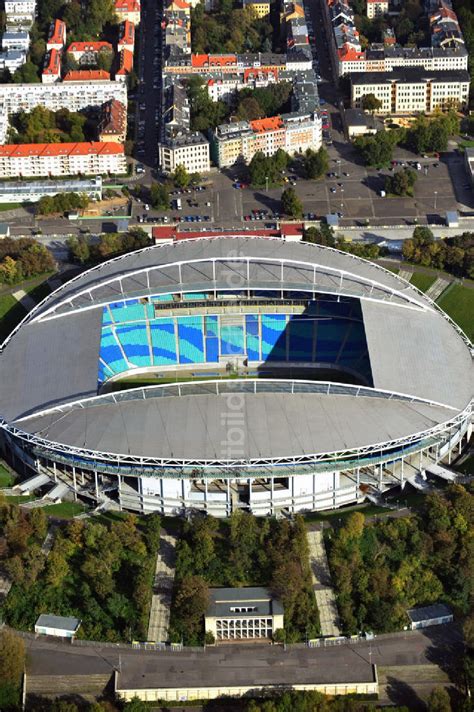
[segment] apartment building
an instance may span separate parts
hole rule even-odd
[[[221,125],[216,128],[212,138],[212,153],[213,159],[220,168],[233,165],[239,160],[250,161],[255,153],[260,151],[269,156],[273,155],[278,149],[283,149],[292,155],[305,152],[309,148],[317,151],[322,143],[322,130],[321,121],[315,113],[295,113],[288,114],[252,121],[244,121]]]
[[[261,18],[267,17],[270,13],[270,9],[271,5],[269,1],[263,0],[242,0],[242,4],[244,8],[251,8],[253,11],[256,17]]]
[[[162,171],[169,174],[174,172],[178,165],[183,165],[189,173],[204,173],[210,171],[210,157],[209,142],[204,135],[199,132],[191,132],[183,131],[178,135],[171,137],[166,136],[158,143],[158,160]]]
[[[108,83],[110,80],[110,74],[104,70],[100,69],[94,70],[89,70],[86,69],[82,70],[76,70],[70,71],[65,75],[64,80],[65,83],[82,83],[86,82],[93,83]]]
[[[373,19],[377,17],[381,17],[388,13],[388,7],[389,5],[388,0],[367,0],[367,16],[369,19]]]
[[[4,8],[7,21],[13,23],[25,21],[28,23],[34,21],[36,12],[36,0],[4,0]]]
[[[98,126],[98,139],[102,142],[111,142],[122,143],[126,140],[127,122],[127,111],[125,106],[119,101],[112,99],[104,104],[101,108],[100,116]]]
[[[55,49],[53,49],[46,53],[44,65],[41,78],[43,84],[51,84],[57,82],[61,79],[61,52]]]
[[[27,61],[27,54],[25,51],[13,49],[8,49],[0,52],[0,70],[4,71],[8,69],[10,72],[12,74]]]
[[[115,74],[115,81],[127,83],[129,78],[129,77],[133,70],[134,62],[133,52],[127,49],[122,49],[119,56],[119,67]]]
[[[2,48],[5,50],[11,49],[16,50],[27,52],[29,48],[30,42],[30,38],[29,33],[25,30],[11,30],[4,33],[2,37]]]
[[[125,20],[120,26],[120,31],[118,43],[118,51],[125,49],[133,53],[134,49],[135,39],[135,27],[129,20]]]
[[[125,86],[115,82],[103,81],[96,83],[87,80],[80,82],[59,82],[48,85],[40,84],[0,84],[0,107],[3,106],[7,115],[24,111],[28,112],[40,105],[53,111],[66,108],[74,112],[86,109],[99,107],[110,99],[116,99],[127,107],[127,90]]]
[[[60,20],[56,19],[50,26],[46,48],[48,52],[54,49],[58,51],[61,51],[65,45],[66,41],[66,26],[64,22]]]
[[[6,144],[0,146],[0,178],[59,176],[76,175],[121,174],[126,173],[126,162],[123,145],[115,143],[92,142],[90,143],[31,144],[10,145]]]
[[[377,113],[395,115],[411,115],[419,113],[431,113],[439,109],[443,110],[453,107],[462,110],[466,108],[468,103],[470,78],[467,71],[447,72],[449,71],[429,73],[419,68],[407,68],[387,73],[380,72],[361,74],[355,74],[351,76],[351,104],[353,108],[360,109],[363,96],[372,94],[383,103]]]
[[[115,0],[114,7],[115,13],[119,20],[123,22],[127,20],[134,25],[138,25],[140,21],[141,9],[139,0]]]
[[[79,65],[85,65],[96,64],[99,54],[104,53],[112,53],[113,51],[112,45],[108,42],[104,41],[96,41],[92,42],[74,42],[69,45],[67,49],[67,54],[72,56]]]

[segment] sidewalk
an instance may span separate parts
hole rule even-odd
[[[157,557],[148,631],[147,637],[147,641],[152,642],[166,642],[168,639],[171,599],[175,572],[176,542],[176,538],[172,535],[163,533],[160,542],[160,548]]]
[[[331,579],[323,537],[322,530],[314,530],[307,530],[307,536],[313,582],[313,588],[315,595],[320,617],[321,631],[322,636],[340,636],[339,619],[334,592],[332,588]]]

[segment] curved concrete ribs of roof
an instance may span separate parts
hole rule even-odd
[[[41,312],[34,320],[42,321],[68,315],[74,312],[97,308],[111,302],[128,298],[144,297],[154,293],[191,292],[198,288],[202,290],[211,289],[234,291],[236,286],[228,286],[228,275],[220,282],[217,274],[218,266],[222,266],[228,270],[229,263],[246,265],[246,275],[240,275],[243,281],[238,285],[238,289],[252,288],[273,290],[278,289],[337,294],[375,301],[389,301],[397,306],[431,312],[431,307],[408,293],[412,289],[397,290],[372,279],[366,278],[349,271],[314,262],[282,258],[258,258],[245,255],[233,256],[202,258],[183,260],[137,269],[124,275],[120,275],[100,281],[93,286],[85,288]],[[200,272],[201,279],[209,279],[209,286],[204,282],[186,284],[182,277],[182,270],[195,265],[212,265],[212,278]],[[149,278],[152,273],[168,270],[176,268],[178,273],[175,285],[169,285],[166,289],[150,286]],[[267,274],[267,280],[250,275],[250,267],[256,265],[272,265],[280,268],[280,278]],[[124,286],[124,282],[142,275],[146,276],[147,286],[131,293]],[[294,282],[285,277],[285,269],[289,270],[293,269],[300,274],[302,269],[313,275],[312,281],[307,280]],[[119,289],[116,294],[95,301],[93,293],[112,285],[118,285]],[[340,281],[337,286],[330,288],[320,283],[321,276],[336,278]],[[350,289],[354,283],[366,289],[366,293]],[[88,298],[87,303],[75,305],[82,298]],[[67,311],[56,312],[63,306],[68,306]],[[345,280],[351,284],[347,289]]]

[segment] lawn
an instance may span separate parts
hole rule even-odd
[[[391,510],[385,507],[365,503],[363,504],[357,505],[342,509],[314,512],[304,515],[305,522],[310,523],[327,521],[332,524],[336,524],[336,522],[345,522],[347,519],[353,512],[358,511],[362,513],[366,516],[370,516],[390,513]]]
[[[37,499],[36,495],[31,494],[29,495],[9,495],[5,497],[7,504],[23,504]]]
[[[63,503],[53,504],[43,508],[46,515],[56,517],[62,519],[69,519],[86,511],[86,507],[84,504],[76,502],[61,502]]]
[[[0,212],[5,212],[11,210],[15,210],[24,207],[23,204],[19,203],[0,203]]]
[[[4,340],[26,314],[26,309],[10,294],[0,296],[0,342],[3,342]]]
[[[435,281],[436,277],[431,275],[419,272],[414,272],[410,280],[410,283],[421,291],[426,292],[429,288]]]
[[[474,322],[473,318],[474,310],[474,289],[469,288],[459,284],[452,284],[440,297],[437,301],[438,305],[456,322],[471,340],[474,338]]]
[[[9,487],[13,484],[14,478],[10,472],[5,466],[0,463],[0,488],[4,488]]]

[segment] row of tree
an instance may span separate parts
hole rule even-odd
[[[191,12],[192,40],[192,51],[196,53],[223,53],[270,52],[272,48],[273,27],[268,18],[258,18],[255,12],[251,7],[235,8],[232,0],[220,0],[214,4],[213,12],[206,12],[202,1],[197,4]]]
[[[319,632],[319,618],[312,589],[305,526],[302,518],[297,517],[295,521],[261,519],[237,510],[228,520],[220,521],[210,517],[197,517],[190,522],[183,523],[181,535],[177,545],[177,557],[170,630],[171,640],[182,641],[190,645],[202,644],[203,640],[203,619],[209,603],[208,586],[237,586],[260,585],[268,586],[276,597],[283,602],[285,614],[285,630],[283,635],[288,643],[316,636]]]
[[[49,272],[54,271],[56,267],[55,262],[49,250],[33,238],[21,238],[17,240],[10,238],[6,238],[0,241],[0,284],[15,284],[25,279],[31,278]]]
[[[428,227],[418,226],[414,230],[412,238],[404,241],[402,250],[404,259],[413,263],[445,270],[459,277],[466,277],[474,279],[474,233],[468,232],[441,240],[435,240],[432,232]]]
[[[380,131],[371,136],[362,136],[355,139],[354,144],[368,166],[382,166],[388,164],[392,159],[395,146],[400,145],[419,154],[439,152],[447,150],[449,137],[459,132],[459,119],[454,111],[450,111],[445,114],[439,114],[430,120],[423,116],[418,117],[410,129],[398,128],[387,131]]]
[[[319,228],[313,227],[307,228],[304,232],[303,240],[310,243],[333,248],[343,251],[368,260],[374,260],[385,254],[385,248],[380,248],[377,244],[371,243],[354,242],[346,240],[342,234],[336,238],[331,227],[322,222]]]
[[[53,196],[44,196],[36,203],[36,213],[39,215],[49,215],[57,213],[62,213],[87,208],[89,204],[89,199],[87,195],[83,193],[81,194],[72,192],[70,193],[59,193]]]
[[[140,521],[133,515],[128,515],[120,521],[106,524],[75,519],[64,528],[57,530],[52,550],[47,558],[41,550],[40,542],[46,531],[44,514],[39,508],[26,515],[17,507],[2,505],[0,515],[5,523],[6,550],[3,556],[3,566],[14,583],[3,607],[3,614],[7,623],[16,629],[31,630],[38,615],[46,611],[61,615],[78,617],[83,622],[78,634],[86,639],[116,641],[146,638],[154,568],[160,533],[160,519],[154,514]]]
[[[81,113],[74,113],[64,108],[57,111],[52,111],[42,106],[37,106],[30,112],[20,112],[12,117],[9,139],[10,143],[50,143],[81,142],[94,138],[92,130],[87,124],[87,117]]]
[[[130,252],[150,245],[150,237],[142,230],[137,228],[127,233],[105,233],[93,238],[89,235],[82,234],[77,237],[68,238],[67,243],[70,254],[70,259],[74,262],[82,264],[96,263],[120,254]]]
[[[401,629],[407,624],[406,610],[412,607],[444,600],[460,614],[468,614],[474,594],[474,559],[472,555],[472,533],[474,525],[474,498],[472,485],[466,489],[459,485],[450,485],[443,494],[436,492],[425,496],[419,515],[408,517],[390,518],[368,523],[361,512],[351,514],[346,524],[328,537],[329,561],[344,632],[350,633],[371,630],[378,632],[388,632]]]

